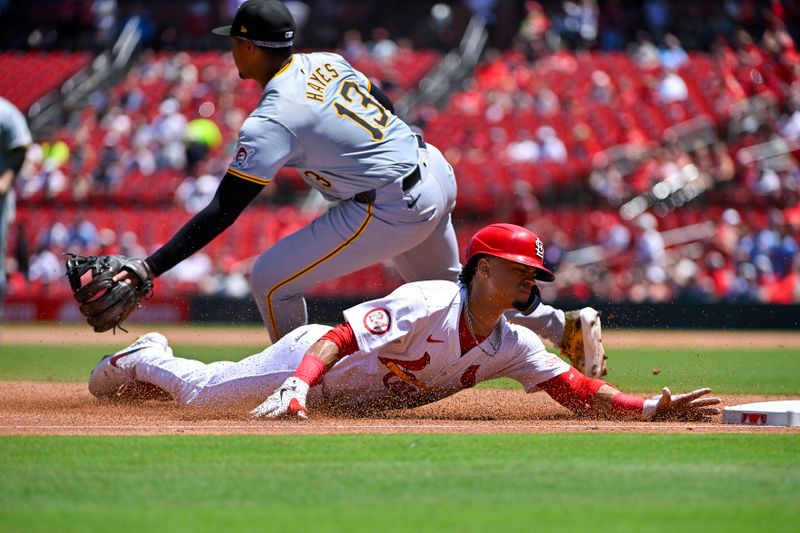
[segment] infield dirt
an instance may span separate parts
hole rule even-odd
[[[521,391],[469,389],[437,403],[411,410],[391,411],[370,418],[335,415],[316,411],[306,422],[253,420],[248,417],[249,405],[233,412],[203,412],[180,409],[172,402],[151,401],[138,404],[100,402],[89,394],[85,384],[26,382],[0,382],[0,434],[73,434],[89,435],[112,434],[296,434],[371,433],[501,433],[614,432],[730,433],[751,432],[780,433],[800,433],[800,428],[787,428],[723,425],[718,417],[710,422],[651,422],[578,418],[543,393],[525,394]],[[800,347],[800,334],[792,332],[618,331],[604,331],[604,343],[609,351],[616,347],[652,346],[695,347]],[[10,325],[3,329],[2,342],[10,344],[106,344],[118,342],[122,346],[153,327],[132,325],[129,333],[118,335],[92,333],[83,325],[53,327]],[[170,327],[157,328],[176,344],[198,344],[257,345],[265,341],[259,328]],[[788,398],[781,396],[739,396],[723,396],[722,401],[728,405]]]

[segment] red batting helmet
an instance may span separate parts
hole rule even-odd
[[[536,279],[543,281],[554,281],[554,274],[543,265],[544,255],[544,245],[537,235],[523,227],[512,224],[498,223],[484,227],[474,234],[468,245],[466,253],[466,261],[479,254],[487,254],[530,266],[537,270]]]

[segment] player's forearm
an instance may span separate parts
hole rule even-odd
[[[375,83],[371,83],[369,91],[372,96],[386,109],[392,113],[395,113],[395,109],[393,104],[389,97],[383,92],[381,88],[376,85]]]
[[[646,400],[622,392],[604,381],[586,376],[572,368],[567,372],[555,377],[541,384],[539,386],[558,402],[573,411],[581,413],[593,413],[618,416],[646,416],[651,415],[654,409],[654,405],[649,405]]]
[[[619,416],[651,416],[655,409],[655,401],[651,401],[632,395],[623,392],[605,383],[594,396],[593,407],[596,412]]]
[[[155,276],[159,276],[204,247],[233,223],[245,208],[260,191],[264,187],[226,174],[223,179],[214,197],[208,205],[194,216],[178,231],[176,235],[149,257],[145,261]]]
[[[312,386],[318,383],[326,372],[340,359],[355,352],[358,348],[354,333],[349,324],[345,322],[332,329],[317,341],[309,348],[293,376],[301,379]]]
[[[200,211],[175,234],[168,242],[147,258],[146,262],[155,276],[159,276],[201,249],[228,227],[233,222],[222,219],[216,209],[208,208]]]
[[[337,345],[333,342],[323,337],[312,345],[308,350],[295,371],[293,377],[299,378],[310,386],[313,386],[319,383],[323,375],[340,359],[340,351]]]
[[[341,357],[339,347],[333,342],[324,337],[311,346],[305,355],[311,355],[322,361],[327,369],[333,366]]]
[[[0,168],[0,197],[12,190],[15,178],[23,166],[25,160],[26,148],[18,148],[12,150],[7,153],[5,158],[6,166]]]
[[[14,173],[11,169],[7,169],[0,174],[0,196],[4,196],[9,190],[11,190],[14,178]]]

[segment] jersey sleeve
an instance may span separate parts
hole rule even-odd
[[[274,121],[266,118],[255,116],[249,116],[245,121],[240,131],[234,158],[228,169],[229,173],[239,178],[262,185],[269,183],[280,168],[284,166],[291,156],[294,148],[294,137],[286,128]]]
[[[428,311],[423,294],[419,288],[412,286],[404,285],[385,297],[360,304],[344,311],[344,317],[354,331],[360,350],[366,353],[374,352],[388,344],[402,339],[411,332],[416,322],[428,316]]]
[[[552,378],[569,371],[570,365],[554,354],[547,351],[539,338],[532,332],[524,328],[520,327],[515,329],[517,340],[511,365],[500,374],[504,377],[514,379],[522,384],[527,393],[533,392],[539,384]]]

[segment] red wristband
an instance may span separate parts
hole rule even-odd
[[[293,376],[307,383],[312,387],[318,383],[322,377],[325,371],[325,364],[322,360],[315,356],[310,354],[305,354],[297,368]]]
[[[637,414],[641,415],[643,413],[644,399],[631,395],[620,392],[613,397],[611,401],[611,412],[615,414]]]

